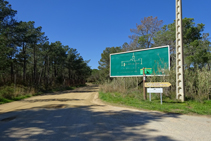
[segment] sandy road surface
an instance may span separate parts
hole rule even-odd
[[[64,140],[71,140],[75,141],[92,140],[135,140],[133,141],[142,140],[171,140],[169,141],[178,140],[211,140],[211,119],[206,117],[200,117],[172,114],[165,114],[157,112],[149,112],[126,108],[106,105],[101,102],[98,98],[98,92],[97,94],[98,87],[94,85],[90,85],[88,86],[71,91],[67,91],[60,93],[50,94],[29,98],[24,100],[1,105],[0,106],[0,141],[15,140],[28,140],[32,141],[45,140],[55,141]]]

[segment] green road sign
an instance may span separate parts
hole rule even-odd
[[[152,68],[145,68],[145,72],[144,70],[145,74],[145,75],[150,74],[152,74]],[[143,75],[143,69],[140,69],[140,74]]]
[[[170,69],[170,59],[169,46],[161,46],[163,47],[158,47],[146,49],[138,50],[131,51],[118,53],[110,54],[110,77],[125,77],[142,76],[143,74],[143,68],[146,68],[144,73],[148,76],[159,75],[157,76],[164,75],[164,70],[166,69]]]

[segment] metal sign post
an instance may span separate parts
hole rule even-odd
[[[151,102],[151,93],[160,93],[161,104],[162,104],[162,93],[163,93],[163,88],[156,88],[156,87],[168,87],[172,85],[169,82],[148,82],[144,84],[145,85],[145,87],[150,87],[150,88],[147,88],[147,93],[149,93],[149,98]],[[151,87],[155,87],[155,88],[151,88]]]
[[[160,97],[161,103],[162,105],[162,98],[163,88],[147,88],[147,93],[149,93],[149,98],[151,102],[151,93],[160,93]]]
[[[184,102],[184,98],[185,94],[184,87],[184,70],[183,65],[184,67],[183,50],[183,46],[182,25],[182,0],[176,0],[176,32],[176,99],[180,99],[183,103]]]

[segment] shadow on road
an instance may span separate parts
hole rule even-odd
[[[91,84],[93,85],[88,85],[85,87],[80,87],[73,90],[68,90],[53,92],[46,93],[39,95],[41,96],[52,95],[56,95],[68,93],[87,93],[94,92],[98,92],[99,86],[95,84]]]
[[[95,91],[90,91],[86,90],[80,91],[71,91],[65,90],[67,91],[60,92],[61,94],[68,93],[86,93],[97,92]]]
[[[62,98],[58,98],[56,99],[31,99],[33,100],[28,99],[20,100],[23,102],[27,102],[31,103],[36,102],[43,102],[56,101],[62,102],[71,101],[79,101],[84,99],[72,99]]]
[[[17,111],[3,114],[0,115],[0,140],[4,141],[11,140],[70,140],[72,141],[89,140],[147,140],[162,141],[167,140],[172,141],[174,140],[167,136],[160,136],[155,134],[159,132],[158,130],[146,128],[145,125],[153,121],[158,121],[166,117],[170,117],[177,118],[178,115],[168,114],[164,114],[152,112],[133,112],[125,110],[119,112],[111,111],[102,112],[93,110],[98,106],[104,106],[102,105],[80,106],[60,108],[47,108],[48,104],[45,108],[36,108],[28,110]],[[154,136],[150,135],[154,134]]]

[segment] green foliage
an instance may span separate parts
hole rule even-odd
[[[108,69],[110,65],[110,54],[115,53],[121,52],[121,47],[108,47],[104,50],[103,51],[102,55],[101,53],[101,58],[99,62],[97,63],[99,63],[99,67],[97,67],[101,70],[104,69]]]
[[[103,51],[102,55],[101,53],[101,57],[100,61],[98,61],[99,64],[98,69],[100,70],[100,74],[103,79],[100,80],[104,80],[108,78],[109,78],[109,74],[110,60],[110,54],[115,53],[121,52],[122,51],[121,47],[108,47],[104,50]]]
[[[10,84],[12,85],[4,86],[0,87],[0,104],[6,103],[14,101],[19,100],[30,97],[31,96],[35,94],[33,89],[25,87],[21,85],[15,86],[14,84]]]
[[[201,33],[204,31],[205,25],[201,23],[202,24],[199,24],[195,25],[194,20],[193,18],[184,18],[182,22],[183,22],[183,32],[184,50],[185,67],[189,68],[194,65],[194,68],[199,67],[201,68],[208,64],[210,59],[210,42],[208,39],[209,34],[207,33]],[[154,41],[154,46],[170,45],[171,59],[172,65],[176,64],[175,63],[175,45],[176,35],[175,22],[173,23],[168,25],[164,25],[161,29],[162,30],[158,31],[153,39]]]
[[[14,94],[14,87],[10,86],[6,86],[0,89],[0,97],[2,97],[7,99],[11,99],[15,97]]]
[[[91,74],[87,79],[88,82],[97,83],[99,83],[101,80],[100,70],[96,69],[93,69],[91,73]]]

